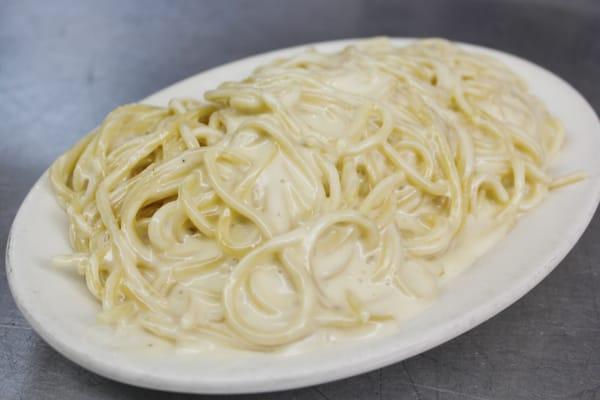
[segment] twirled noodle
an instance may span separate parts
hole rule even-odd
[[[434,296],[441,277],[448,274],[448,257],[467,252],[462,264],[468,264],[484,250],[476,239],[510,226],[522,212],[538,205],[551,190],[582,178],[578,175],[552,180],[546,169],[559,151],[565,135],[561,125],[510,70],[490,57],[465,51],[443,40],[422,40],[401,49],[377,38],[329,55],[311,51],[261,67],[242,82],[228,82],[205,94],[206,104],[191,100],[173,100],[167,108],[135,104],[117,108],[93,131],[53,164],[50,175],[57,196],[70,218],[70,238],[75,254],[57,257],[57,263],[76,266],[93,295],[102,302],[102,321],[135,323],[152,333],[175,342],[210,341],[228,347],[270,351],[315,335],[335,340],[344,334],[371,332],[389,320],[401,320]]]

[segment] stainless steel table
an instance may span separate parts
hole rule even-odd
[[[446,0],[406,2],[386,1],[187,1],[1,1],[0,6],[0,244],[5,242],[15,212],[30,186],[56,156],[99,122],[115,106],[134,101],[176,81],[216,65],[259,52],[313,41],[374,35],[413,36],[440,36],[494,47],[528,58],[567,79],[600,111],[600,1],[571,0],[523,1]],[[262,399],[600,399],[600,220],[597,216],[577,246],[548,278],[515,305],[479,327],[435,349],[401,363],[365,375],[312,388],[248,397]],[[15,307],[7,286],[4,270],[0,271],[0,399],[188,399],[194,396],[164,394],[116,383],[83,370],[51,349],[31,329]]]

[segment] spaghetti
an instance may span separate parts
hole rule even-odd
[[[228,82],[205,94],[206,101],[174,100],[165,108],[134,104],[117,108],[93,131],[53,164],[50,175],[57,196],[70,219],[70,240],[75,253],[57,258],[57,264],[75,266],[84,277],[89,291],[103,304],[101,318],[108,323],[133,323],[158,336],[177,342],[209,341],[220,346],[264,351],[280,348],[320,332],[364,332],[407,315],[405,311],[432,298],[445,275],[444,256],[473,245],[466,232],[481,234],[512,225],[521,213],[538,205],[551,189],[575,181],[579,176],[554,179],[545,171],[565,140],[562,126],[507,68],[490,57],[468,52],[443,40],[423,40],[399,49],[384,39],[373,39],[332,54],[311,51],[261,67],[241,82]]]

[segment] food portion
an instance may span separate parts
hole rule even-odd
[[[136,104],[121,107],[109,114],[102,124],[54,163],[50,175],[57,197],[70,218],[70,240],[75,253],[57,258],[56,264],[75,267],[84,278],[89,290],[102,305],[100,319],[106,323],[135,326],[177,344],[194,344],[260,351],[280,350],[299,343],[316,343],[370,335],[409,318],[434,299],[442,283],[468,265],[501,238],[520,215],[539,204],[553,187],[565,184],[572,178],[553,180],[546,171],[565,139],[562,126],[531,93],[522,81],[498,61],[441,40],[422,40],[401,48],[384,39],[372,39],[332,54],[310,51],[263,66],[241,82],[227,82],[205,94],[205,101],[174,100],[165,108]]]

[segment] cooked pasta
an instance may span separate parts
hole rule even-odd
[[[523,81],[498,61],[441,40],[423,40],[398,48],[385,39],[372,39],[331,54],[310,51],[263,66],[241,82],[227,82],[205,94],[205,101],[172,100],[167,108],[136,104],[116,108],[98,127],[55,162],[49,172],[57,197],[69,216],[72,254],[55,258],[56,264],[76,267],[92,293],[102,305],[101,321],[136,325],[153,334],[176,343],[207,342],[230,348],[271,351],[324,332],[372,332],[382,325],[407,318],[409,310],[434,298],[443,279],[449,275],[447,257],[476,246],[477,238],[509,228],[522,213],[538,205],[552,189],[570,183],[580,176],[553,179],[546,170],[561,148],[565,134],[559,121],[528,91]]]

